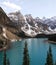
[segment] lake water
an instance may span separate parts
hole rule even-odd
[[[29,39],[23,39],[22,41],[18,41],[13,43],[11,43],[11,48],[10,49],[6,51],[7,57],[9,59],[10,63],[10,65],[22,65],[23,63],[23,57],[24,45],[25,41],[27,41],[28,47],[28,51],[30,59],[30,65],[45,65],[47,53],[49,46],[50,44],[52,48],[53,59],[55,63],[56,59],[56,45],[48,43],[49,42],[46,42],[44,41],[48,39],[44,38],[46,39],[42,38],[37,38],[39,39],[35,38],[31,38]],[[0,65],[3,65],[3,52],[0,52]]]

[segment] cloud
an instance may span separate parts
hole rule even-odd
[[[20,6],[15,4],[16,3],[12,3],[8,1],[4,1],[2,4],[7,7],[10,8],[14,9],[15,10],[21,10],[21,7]]]

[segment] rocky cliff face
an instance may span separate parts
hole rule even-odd
[[[20,11],[17,12],[9,13],[8,16],[12,22],[16,23],[18,25],[23,26],[25,22],[24,16],[22,15]]]
[[[16,27],[20,33],[21,31],[21,27],[24,26],[25,22],[24,16],[22,15],[20,11],[16,12],[13,12],[8,14],[8,16],[12,22],[14,22],[16,25]]]
[[[10,25],[11,20],[9,18],[0,6],[0,24],[4,25],[2,26]]]
[[[7,39],[8,38],[9,40],[14,38],[15,39],[19,39],[19,37],[13,33],[19,32],[18,31],[16,27],[16,24],[10,20],[10,19],[6,14],[0,6],[0,39],[5,39],[3,38]],[[6,32],[3,31],[3,28],[6,29]],[[8,37],[5,36],[7,35]],[[10,38],[10,36],[11,36],[11,37]]]

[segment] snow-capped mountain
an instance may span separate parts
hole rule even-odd
[[[50,17],[52,18],[48,18],[43,21],[43,23],[48,25],[49,26],[53,29],[56,28],[56,18],[54,17]]]
[[[26,36],[30,36],[33,37],[37,35],[38,34],[56,34],[56,18],[51,17],[53,18],[46,18],[40,19],[39,17],[33,18],[31,14],[28,14],[24,16],[25,15],[22,15],[20,11],[17,12],[9,13],[8,17],[9,17],[11,21],[16,23],[19,27],[17,28],[22,29],[20,30],[24,32]]]
[[[8,17],[14,22],[18,25],[19,23],[21,27],[25,22],[24,16],[22,15],[20,11],[16,11],[18,12],[13,12],[8,14]]]
[[[40,34],[40,29],[42,29],[38,27],[37,24],[36,22],[35,24],[35,21],[31,15],[27,15],[23,16],[20,12],[14,12],[16,13],[11,13],[8,15],[11,20],[16,23],[17,23],[18,27],[19,25],[21,29],[25,34],[26,36],[30,36],[33,37],[37,35],[38,34]]]
[[[9,13],[8,15],[4,12],[2,8],[0,6],[0,25],[4,26],[10,31],[15,34],[18,34],[23,31],[24,32],[26,36],[30,36],[33,37],[39,34],[56,34],[56,15],[55,17],[47,18],[43,17],[43,19],[38,18],[40,17],[33,18],[31,14],[23,15],[22,14],[20,11]]]

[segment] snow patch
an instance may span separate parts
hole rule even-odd
[[[27,36],[35,37],[37,34],[34,29],[33,31],[31,28],[33,26],[30,26],[27,22],[25,16],[24,18],[26,22],[26,26],[25,24],[23,28],[22,26],[21,29],[25,34]]]
[[[5,33],[3,33],[3,36],[7,39],[8,39]]]
[[[13,42],[17,41],[17,39],[12,39],[9,41]]]

